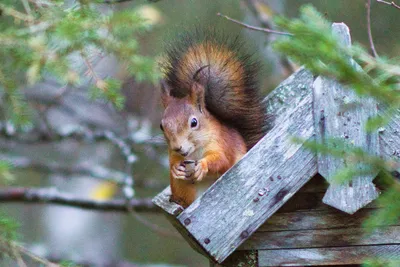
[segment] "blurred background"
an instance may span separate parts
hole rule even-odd
[[[35,118],[35,124],[41,129],[51,128],[61,136],[74,132],[85,132],[86,128],[111,131],[117,136],[123,137],[129,149],[122,153],[117,141],[110,141],[109,137],[99,139],[84,133],[82,138],[69,138],[30,140],[15,138],[12,132],[0,137],[0,158],[7,159],[13,163],[14,185],[18,186],[47,188],[54,187],[63,192],[96,200],[106,200],[123,197],[124,173],[131,172],[134,182],[135,198],[151,198],[168,185],[168,176],[166,148],[159,127],[162,111],[159,99],[158,83],[140,82],[129,74],[112,55],[100,55],[92,60],[94,69],[99,77],[115,77],[123,81],[122,91],[126,98],[126,104],[122,111],[117,111],[107,103],[90,99],[86,94],[90,78],[78,88],[66,94],[55,80],[48,79],[25,89],[25,94],[31,106],[40,111]],[[91,211],[52,205],[28,204],[2,204],[1,209],[20,223],[20,239],[28,249],[36,254],[54,261],[67,260],[88,266],[190,266],[197,267],[208,266],[208,261],[189,247],[162,214],[153,212],[130,215],[120,212]],[[152,25],[149,31],[141,35],[139,40],[142,54],[157,58],[162,55],[164,44],[184,29],[193,25],[209,26],[230,35],[241,35],[247,40],[249,49],[253,50],[264,64],[260,76],[262,90],[265,95],[298,68],[283,56],[275,53],[269,46],[277,36],[249,30],[216,15],[218,12],[251,25],[273,27],[272,17],[276,15],[298,17],[299,9],[303,4],[312,4],[332,22],[344,22],[350,27],[353,41],[368,47],[365,0],[317,0],[313,1],[299,0],[264,0],[260,1],[208,0],[163,0],[152,3],[136,0],[110,5],[98,5],[105,12],[117,12],[134,6]],[[400,56],[400,11],[372,0],[372,32],[378,53],[389,58]],[[83,73],[87,71],[87,65],[77,59],[75,68]],[[13,262],[4,260],[1,266],[15,266]],[[127,168],[127,160],[134,163]]]

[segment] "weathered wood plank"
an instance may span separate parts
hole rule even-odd
[[[265,101],[267,114],[271,115],[275,121],[280,123],[280,117],[285,118],[285,117],[295,105],[299,104],[304,98],[309,96],[312,94],[312,90],[310,82],[313,77],[311,73],[303,68],[301,68],[281,83],[276,89],[269,93],[267,97],[263,100]]]
[[[294,75],[297,79],[291,79],[293,84],[286,83],[280,87],[286,89],[292,87],[292,91],[301,90],[305,94],[300,98],[287,98],[288,104],[279,106],[282,111],[276,119],[280,121],[271,130],[252,150],[248,152],[240,162],[234,166],[215,183],[197,200],[177,217],[180,222],[201,244],[214,260],[221,262],[229,255],[261,225],[267,219],[305,184],[316,172],[316,158],[313,153],[302,148],[302,144],[295,143],[290,139],[294,136],[307,140],[311,139],[314,134],[312,112],[312,89],[313,77],[309,72],[302,70]],[[271,97],[267,102],[272,101]],[[297,86],[301,83],[302,87]]]
[[[350,146],[359,147],[373,155],[378,155],[379,151],[378,132],[366,132],[365,125],[368,119],[377,115],[377,110],[376,103],[372,98],[366,97],[360,98],[351,90],[346,89],[340,84],[334,80],[323,77],[318,77],[314,83],[314,111],[316,138],[317,142],[328,145],[331,138],[339,139]],[[378,173],[378,170],[370,175],[359,176],[354,178],[351,184],[341,185],[336,185],[332,184],[328,189],[324,198],[323,202],[345,212],[352,214],[378,197],[378,192],[372,181]],[[331,178],[341,169],[350,165],[356,166],[361,170],[367,167],[361,163],[348,162],[344,159],[335,158],[330,155],[318,154],[318,172],[323,176],[331,183]],[[334,33],[338,36],[343,45],[347,46],[351,45],[350,33],[348,27],[342,23],[335,23],[332,28]],[[355,62],[350,58],[354,66],[356,68]]]
[[[296,231],[300,230],[323,229],[341,228],[352,227],[361,227],[364,220],[370,215],[377,211],[379,209],[363,209],[352,215],[330,209],[332,210],[312,211],[306,211],[283,213],[276,213],[260,227],[257,231]],[[397,225],[400,225],[399,221]]]
[[[390,260],[398,260],[400,257],[400,245],[379,245],[375,246],[366,246],[344,247],[318,248],[299,249],[265,250],[258,251],[259,267],[276,266],[299,266],[322,265],[335,265],[358,264],[363,263],[366,259],[375,258],[382,258]]]
[[[243,267],[258,267],[258,258],[257,251],[255,250],[253,251],[236,251],[229,256],[223,263],[219,264],[212,261],[210,261],[210,267],[234,267],[238,266]]]
[[[378,228],[373,232],[369,234],[365,233],[365,229],[358,227],[341,228],[335,229],[312,230],[290,231],[268,232],[257,232],[250,237],[239,249],[241,250],[264,249],[275,249],[298,248],[316,248],[341,246],[364,245],[395,244],[400,244],[400,226],[388,226],[384,227]]]
[[[162,192],[155,196],[152,200],[153,203],[159,207],[168,214],[175,216],[179,215],[183,210],[183,208],[179,205],[174,202],[170,201],[171,194],[171,190],[169,185]]]
[[[380,134],[380,148],[381,156],[388,160],[394,160],[398,162],[400,161],[400,109],[396,109],[398,110],[391,116],[391,120],[389,122],[385,127],[381,129]],[[386,111],[386,107],[379,105],[379,113],[383,115],[383,116],[387,115]],[[398,168],[399,173],[400,172],[400,168]]]

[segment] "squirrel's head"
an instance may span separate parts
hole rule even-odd
[[[181,98],[175,97],[171,95],[171,88],[164,82],[161,83],[162,101],[165,109],[160,126],[168,143],[169,149],[185,157],[190,156],[198,148],[203,146],[203,143],[210,137],[204,136],[209,132],[204,130],[208,127],[208,120],[209,114],[205,107],[205,100],[204,96],[205,92],[204,86],[196,82],[194,82],[188,95]]]

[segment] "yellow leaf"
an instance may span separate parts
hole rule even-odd
[[[107,181],[105,182],[103,182],[98,185],[91,191],[90,196],[92,198],[96,200],[104,200],[111,199],[116,194],[118,187],[116,183]]]

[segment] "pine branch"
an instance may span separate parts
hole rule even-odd
[[[382,0],[375,0],[379,3],[386,4],[386,5],[390,5],[400,10],[400,5],[399,5],[392,1],[390,2]]]
[[[227,16],[220,13],[217,13],[217,16],[219,16],[223,17],[228,20],[240,25],[241,25],[246,28],[257,31],[259,31],[267,33],[279,34],[280,35],[292,36],[294,35],[286,32],[283,32],[277,31],[267,28],[263,28],[249,25],[239,21],[231,18]]]
[[[248,0],[244,1],[249,9],[250,10],[261,25],[262,27],[272,29],[274,28],[273,24],[270,20],[260,9],[257,0]],[[279,59],[279,60],[283,68],[286,70],[287,74],[294,73],[295,71],[295,67],[293,63],[285,56],[280,54]],[[269,37],[269,42],[273,41],[272,36],[271,34]]]
[[[131,199],[128,204],[125,199],[115,199],[104,201],[95,200],[87,198],[78,197],[71,194],[63,193],[54,188],[30,188],[8,187],[6,188],[0,189],[0,203],[13,203],[36,204],[53,204],[89,210],[113,212],[129,212],[128,207],[132,208],[133,211],[140,212],[152,212],[156,213],[160,211],[152,202],[150,198],[136,199]]]

